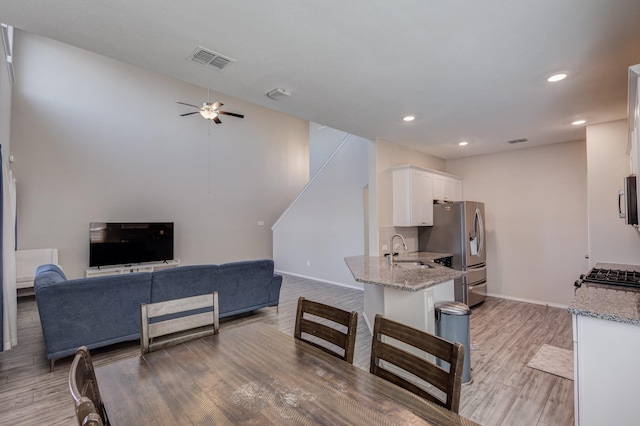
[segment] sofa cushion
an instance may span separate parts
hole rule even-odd
[[[255,260],[253,261],[246,261],[234,262],[220,265],[220,283],[219,296],[220,310],[221,314],[242,311],[245,306],[263,306],[269,303],[270,289],[273,276],[274,264],[272,260]]]
[[[271,259],[234,262],[221,265],[203,265],[183,266],[176,268],[170,268],[153,272],[151,298],[152,303],[169,300],[183,298],[218,291],[220,316],[226,316],[270,305],[277,305],[277,298],[273,304],[269,298],[274,264]]]
[[[215,283],[219,267],[218,265],[193,265],[191,266],[182,266],[175,268],[169,268],[153,272],[152,277],[151,303],[194,296],[213,292],[215,289]]]

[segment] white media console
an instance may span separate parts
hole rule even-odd
[[[151,272],[163,269],[180,266],[180,260],[178,259],[161,262],[149,262],[121,265],[116,265],[100,267],[91,267],[85,270],[85,275],[86,278],[129,273],[142,272]]]

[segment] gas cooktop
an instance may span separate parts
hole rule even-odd
[[[580,279],[576,281],[575,286],[579,288],[582,282],[589,283],[612,285],[630,287],[636,288],[640,289],[640,272],[635,271],[599,268],[594,268],[586,275],[581,275]]]

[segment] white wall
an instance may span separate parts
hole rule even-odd
[[[345,262],[344,257],[364,254],[364,188],[368,182],[368,159],[367,155],[371,141],[352,135],[345,142],[284,215],[273,229],[273,254],[277,271],[353,287],[362,288],[362,284],[355,281]],[[336,138],[342,140],[346,134],[337,131]]]
[[[58,247],[60,262],[71,277],[82,276],[88,264],[89,221],[174,221],[176,231],[175,254],[185,265],[272,257],[271,226],[308,181],[308,122],[217,93],[211,93],[212,98],[223,102],[226,110],[245,114],[245,119],[223,116],[221,125],[211,124],[198,115],[178,117],[193,109],[175,103],[181,101],[198,105],[207,99],[207,89],[182,82],[25,32],[16,31],[16,84],[14,88],[11,149],[16,158],[13,167],[18,183],[18,248]],[[212,78],[224,78],[224,74],[212,73]]]
[[[628,123],[626,119],[613,122],[587,126],[588,205],[590,266],[594,266],[598,262],[604,262],[636,264],[640,263],[640,233],[631,226],[624,224],[624,219],[619,218],[616,198],[619,190],[623,188],[623,178],[629,175],[630,171],[629,157],[626,153],[628,137]]]
[[[485,202],[487,245],[488,293],[505,297],[558,305],[568,305],[573,297],[573,281],[588,270],[587,253],[587,189],[586,150],[584,142],[580,141],[447,161],[447,172],[464,177],[464,199]]]
[[[334,152],[347,135],[347,133],[316,123],[310,121],[309,126],[309,174],[311,177],[315,176],[324,164]]]

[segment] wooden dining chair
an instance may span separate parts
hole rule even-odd
[[[141,328],[141,350],[143,354],[149,352],[178,344],[183,342],[219,333],[218,293],[214,292],[208,294],[147,304],[140,305]]]
[[[79,403],[76,407],[76,416],[79,426],[104,426],[105,424],[92,401],[86,397],[81,397]]]
[[[391,382],[425,399],[440,405],[458,414],[459,408],[464,356],[464,346],[457,342],[453,343],[441,338],[386,318],[379,314],[375,318],[371,353],[370,372]],[[432,355],[450,364],[449,372],[426,359],[428,354]],[[429,383],[446,395],[444,399],[426,390]],[[410,374],[427,383],[418,383]]]
[[[100,424],[109,425],[107,413],[101,398],[97,381],[90,353],[87,347],[83,346],[77,349],[76,353],[71,365],[68,382],[70,391],[75,404],[78,421],[80,426],[82,426],[84,420],[90,413],[89,407],[87,403],[87,399],[100,419]]]
[[[358,315],[356,311],[350,312],[331,306],[313,301],[300,297],[298,300],[297,312],[294,333],[294,337],[348,362],[352,364],[355,350],[355,341],[357,330],[357,325]],[[343,331],[339,329],[313,320],[307,316],[312,315],[332,322],[340,326]],[[338,351],[302,336],[302,334],[326,341],[337,347]]]

